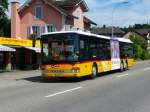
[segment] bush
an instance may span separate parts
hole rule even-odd
[[[150,59],[150,54],[147,50],[143,50],[142,56],[141,59],[146,60]]]
[[[130,38],[133,43],[134,53],[134,57],[136,60],[139,59],[145,60],[150,59],[150,54],[147,49],[147,40],[140,36],[136,35],[132,35],[131,37],[130,35]]]
[[[135,59],[141,59],[143,51],[143,50],[140,45],[134,44],[133,48],[134,46],[134,55]]]

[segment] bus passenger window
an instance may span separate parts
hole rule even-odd
[[[88,54],[89,56],[88,51],[88,42],[86,38],[87,37],[82,37],[81,35],[79,43],[80,44],[79,55],[79,59],[82,60],[87,60],[88,58]]]

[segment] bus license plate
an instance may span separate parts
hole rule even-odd
[[[55,74],[56,77],[60,77],[62,75],[60,74]]]

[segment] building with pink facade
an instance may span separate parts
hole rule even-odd
[[[35,45],[35,47],[32,40],[30,40],[33,35],[35,36],[39,36],[43,33],[47,33],[57,31],[65,31],[80,30],[89,32],[90,30],[91,24],[95,25],[97,24],[92,21],[83,15],[85,14],[84,13],[89,11],[89,9],[85,1],[83,0],[27,0],[24,4],[20,5],[19,0],[12,0],[11,5],[11,38],[0,38],[0,44],[3,45],[3,49],[0,50],[0,72],[2,68],[3,69],[5,70],[22,69],[24,70],[29,69],[35,69],[39,67],[40,63],[40,49],[40,43],[38,40]],[[8,52],[5,48],[4,50],[4,46],[7,47],[14,49],[13,52]]]
[[[28,0],[22,5],[21,6],[18,0],[15,0],[11,2],[11,36],[12,38],[27,39],[33,34],[39,35],[43,33],[46,33],[56,31],[64,31],[75,30],[90,31],[91,24],[97,25],[95,23],[86,17],[85,18],[84,13],[88,11],[89,9],[85,1],[83,0]]]

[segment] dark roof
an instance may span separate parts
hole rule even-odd
[[[137,36],[143,38],[145,38],[143,36],[133,31],[130,31],[126,33],[123,37],[124,38],[130,38],[130,36]]]
[[[74,16],[69,14],[68,12],[59,6],[57,5],[59,4],[55,4],[57,3],[52,0],[44,0],[44,2],[45,2],[49,5],[53,7],[57,10],[62,14],[68,16],[70,18],[76,18],[76,19],[78,18]],[[18,12],[21,12],[27,5],[28,7],[28,3],[29,4],[33,1],[31,0],[27,0],[18,10]]]
[[[55,8],[60,12],[64,14],[68,14],[67,13],[63,8],[64,7],[74,6],[78,4],[81,4],[85,12],[87,12],[89,9],[85,1],[84,0],[80,1],[82,0],[43,0],[50,5],[53,5],[54,9]],[[21,11],[32,2],[32,0],[28,0],[18,9],[19,13]]]
[[[141,35],[143,36],[147,36],[148,34],[149,32],[150,34],[150,29],[135,29],[135,33],[136,32]]]
[[[92,28],[92,33],[99,34],[103,35],[112,34],[112,28],[110,27],[104,27],[106,28],[100,27],[96,27],[98,28]],[[114,28],[114,34],[124,34],[126,33],[119,28]]]
[[[84,22],[89,23],[94,25],[98,25],[97,24],[88,18],[86,17],[84,17]]]
[[[63,14],[67,15],[67,12],[56,4],[54,1],[50,0],[42,0],[45,2],[49,5],[53,7],[57,10]],[[31,0],[27,0],[18,10],[18,12],[20,12],[33,1]]]
[[[70,18],[74,18],[77,19],[79,18],[74,16],[70,14],[69,14],[67,10],[65,10],[65,7],[67,7],[71,6],[69,7],[77,5],[82,5],[83,9],[85,12],[89,10],[89,9],[85,1],[83,0],[43,0],[45,3],[51,6],[57,10],[62,14]],[[22,12],[32,1],[33,0],[27,0],[18,10],[18,12]],[[92,24],[97,25],[96,23],[86,17],[85,16],[84,21]]]
[[[73,6],[77,4],[81,4],[82,5],[85,12],[89,10],[89,9],[85,1],[84,0],[80,1],[82,0],[44,0],[44,2],[45,2],[56,9],[57,10],[62,14],[65,15],[69,16],[67,17],[76,18],[76,19],[78,18],[74,16],[69,14],[64,8],[63,10],[63,7],[68,6]],[[18,10],[18,12],[20,12],[33,1],[31,0],[27,0]]]
[[[82,5],[84,11],[87,12],[89,9],[85,1],[83,0],[53,0],[58,6],[65,7],[69,7],[77,5]]]

